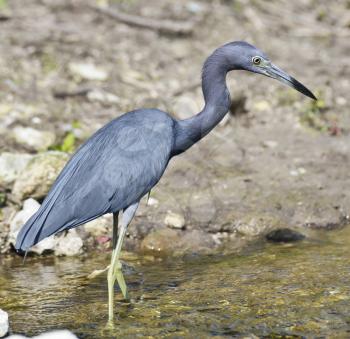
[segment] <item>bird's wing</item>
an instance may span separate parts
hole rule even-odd
[[[125,208],[137,201],[157,183],[162,175],[168,163],[173,142],[172,135],[172,122],[169,118],[155,119],[154,116],[129,113],[114,120],[102,128],[80,147],[59,175],[39,210],[28,221],[19,232],[15,248],[25,250],[49,235],[83,224],[104,214],[114,212]]]

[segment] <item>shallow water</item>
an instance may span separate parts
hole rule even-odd
[[[190,337],[204,338],[212,336],[221,337],[243,337],[248,334],[269,338],[288,338],[311,337],[350,338],[350,226],[341,230],[321,233],[318,238],[291,245],[262,243],[239,255],[194,257],[172,260],[150,260],[134,257],[127,258],[127,262],[134,268],[124,274],[132,297],[131,303],[122,301],[120,294],[116,293],[116,325],[114,330],[105,329],[107,314],[107,286],[105,274],[89,281],[85,277],[95,269],[104,267],[109,261],[108,254],[97,253],[83,258],[70,258],[38,257],[28,258],[24,266],[20,258],[0,258],[0,307],[10,314],[12,332],[33,335],[52,329],[68,328],[82,338],[106,338],[165,337],[173,338]]]

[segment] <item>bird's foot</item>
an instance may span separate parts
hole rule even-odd
[[[109,317],[109,321],[107,326],[113,326],[114,312],[114,286],[116,279],[117,281],[121,291],[124,298],[125,299],[129,299],[127,288],[122,271],[122,265],[121,263],[117,258],[109,268],[107,276],[108,286],[109,297],[108,301]]]
[[[106,268],[98,270],[95,270],[87,276],[88,279],[92,279],[102,274],[107,271],[110,267],[110,266],[109,264]]]
[[[118,260],[116,263],[114,272],[114,276],[117,281],[121,291],[124,298],[124,299],[128,300],[129,298],[128,292],[127,290],[127,286],[125,282],[124,276],[122,270],[122,263]]]
[[[114,330],[115,328],[114,320],[113,319],[109,319],[106,325],[106,329],[109,330]]]
[[[113,280],[113,285],[116,279],[120,288],[124,298],[128,300],[129,298],[127,288],[122,270],[122,264],[118,259],[115,264],[114,271],[111,278],[109,279]],[[110,265],[109,264],[106,268],[98,270],[95,270],[86,277],[89,279],[93,279],[102,274],[110,269]]]
[[[103,269],[97,270],[95,270],[88,275],[87,278],[89,279],[93,279],[107,271],[110,267],[110,265],[109,265]],[[116,270],[122,270],[122,263],[118,260],[116,263],[115,271]]]

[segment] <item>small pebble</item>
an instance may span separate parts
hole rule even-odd
[[[83,79],[88,80],[105,81],[108,77],[108,73],[104,70],[91,63],[70,63],[68,66],[69,70],[72,74],[77,76]]]
[[[168,211],[164,221],[167,226],[174,228],[180,229],[184,228],[185,224],[185,220],[183,216],[179,214]]]
[[[157,199],[150,197],[147,202],[148,207],[149,206],[152,206],[157,207],[159,205],[159,201]]]

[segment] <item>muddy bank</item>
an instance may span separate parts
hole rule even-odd
[[[140,107],[159,107],[183,119],[199,111],[203,103],[199,81],[201,65],[213,48],[232,40],[247,40],[266,51],[274,62],[316,91],[320,101],[313,103],[270,79],[238,72],[229,75],[228,82],[234,101],[231,114],[211,134],[185,154],[173,160],[160,183],[152,192],[148,206],[144,200],[129,231],[125,248],[155,254],[160,252],[175,253],[224,250],[233,251],[277,228],[291,228],[307,235],[310,228],[331,229],[346,224],[350,214],[349,175],[350,155],[349,67],[347,38],[350,34],[348,4],[344,0],[330,5],[327,1],[281,2],[262,6],[254,1],[194,2],[149,1],[146,5],[138,1],[112,4],[127,13],[160,19],[198,21],[190,35],[170,35],[159,30],[142,29],[117,21],[91,8],[86,1],[28,1],[25,9],[18,0],[4,3],[0,11],[7,14],[7,20],[0,20],[0,136],[0,151],[10,153],[10,165],[0,166],[1,208],[0,240],[1,252],[7,252],[16,227],[13,220],[29,197],[41,202],[52,181],[72,151],[103,124],[126,111]],[[79,253],[84,250],[109,248],[110,218],[106,217],[85,228],[59,236],[82,240],[73,252],[61,250],[60,254]],[[51,242],[51,250],[63,244],[66,240]]]

